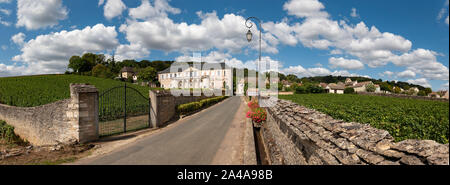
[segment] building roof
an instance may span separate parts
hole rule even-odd
[[[356,87],[361,87],[365,86],[369,84],[373,84],[373,82],[371,81],[367,81],[363,82],[360,82],[353,86]]]
[[[224,63],[207,63],[205,62],[201,63],[201,65],[202,70],[204,67],[205,69],[212,68],[210,69],[217,67],[217,64],[219,64],[221,69],[223,69],[230,68]],[[182,70],[186,70],[181,68],[187,63],[174,63],[175,64],[171,64],[173,65],[157,73],[160,74],[170,73],[172,72],[170,70],[172,66],[175,67],[180,66],[178,72],[181,72],[180,69]],[[195,63],[195,66],[194,63],[188,63],[188,66],[194,68],[199,65],[199,63]]]
[[[128,66],[124,67],[120,70],[121,73],[126,72],[130,72],[134,73],[134,69],[131,67],[126,67]]]
[[[328,85],[327,83],[321,83],[318,85],[325,89]]]
[[[332,84],[328,84],[328,87],[333,90],[344,90],[345,89],[345,85],[344,84],[340,84],[330,83]]]

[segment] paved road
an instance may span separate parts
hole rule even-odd
[[[240,105],[241,101],[240,97],[232,97],[225,100],[220,104],[180,121],[182,123],[168,130],[142,139],[126,147],[110,153],[93,160],[88,164],[105,164],[109,165],[122,164],[155,164],[200,165],[205,165],[210,164],[219,148],[231,124]]]

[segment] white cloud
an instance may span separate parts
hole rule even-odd
[[[283,5],[283,9],[287,11],[289,15],[294,15],[300,18],[313,17],[327,17],[329,16],[327,12],[321,10],[325,9],[324,5],[320,2],[316,0],[290,0]]]
[[[445,5],[444,3],[443,9],[442,7],[437,17],[437,20],[441,20],[445,15],[447,13],[449,4],[449,0],[446,0]]]
[[[11,14],[11,10],[1,8],[0,11],[2,13],[9,16]]]
[[[129,12],[129,16],[135,19],[145,19],[157,17],[163,17],[167,16],[167,13],[178,14],[181,12],[180,9],[176,8],[170,6],[166,0],[155,0],[154,2],[154,6],[151,4],[149,0],[142,0],[140,6],[136,8],[130,8]]]
[[[243,35],[248,31],[244,24],[245,20],[242,16],[238,16],[233,14],[227,14],[221,19],[217,16],[216,12],[207,13],[197,12],[197,14],[202,21],[198,24],[177,23],[165,16],[148,17],[145,21],[129,20],[120,27],[120,31],[126,33],[126,39],[132,44],[139,44],[148,49],[154,49],[168,52],[177,51],[185,52],[192,51],[208,50],[215,48],[223,51],[242,52],[242,48],[249,46],[256,50],[258,46],[256,41],[249,44]],[[262,48],[264,52],[275,53],[279,52],[273,44],[273,39],[265,35],[265,38],[262,42]],[[258,33],[257,29],[253,26],[252,33]]]
[[[26,35],[24,33],[20,32],[21,33],[16,34],[11,37],[11,41],[14,41],[12,42],[20,46],[23,46],[25,42],[24,42]]]
[[[397,76],[401,78],[412,78],[416,77],[416,73],[410,70],[407,70],[399,73],[398,74]]]
[[[22,62],[35,74],[56,73],[64,72],[67,66],[69,58],[74,55],[81,55],[87,52],[94,52],[92,53],[101,52],[110,49],[115,49],[119,44],[117,38],[117,33],[114,27],[106,27],[102,24],[98,24],[92,27],[89,26],[81,30],[65,31],[58,32],[45,35],[40,35],[26,42],[21,49],[22,54],[13,57],[13,61]]]
[[[104,16],[109,20],[113,19],[115,17],[122,15],[122,12],[127,9],[126,5],[121,1],[123,0],[106,0],[106,4],[104,6]],[[98,5],[100,6],[104,4],[104,0],[100,0]]]
[[[449,25],[449,16],[447,16],[447,18],[445,20],[446,24]]]
[[[2,20],[2,17],[0,17],[0,24],[4,25],[5,26],[9,26],[12,24],[10,22]]]
[[[10,3],[12,1],[10,0],[0,0],[0,3]]]
[[[140,45],[121,45],[117,47],[115,54],[115,59],[118,60],[133,59],[137,59],[141,58],[146,57],[150,54],[150,51],[144,48]]]
[[[358,77],[365,77],[370,78],[370,77],[366,75],[366,76],[353,73],[351,73],[345,70],[337,71],[333,71],[333,72],[328,69],[322,67],[310,68],[305,69],[305,68],[300,65],[296,65],[298,66],[290,66],[281,70],[279,70],[283,73],[288,74],[292,74],[296,75],[300,77],[305,77],[324,76],[330,75],[335,76],[339,76]]]
[[[329,59],[329,63],[331,66],[331,68],[341,68],[351,70],[357,70],[362,69],[364,68],[364,64],[361,62],[357,60],[351,59],[346,59],[341,57],[339,58],[332,57]]]
[[[448,80],[449,76],[449,69],[441,63],[437,61],[437,57],[438,53],[428,50],[419,48],[411,52],[403,54],[399,56],[393,56],[390,58],[393,63],[398,66],[405,66],[410,70],[416,73],[421,74],[426,78],[432,80]]]
[[[18,0],[17,4],[18,8],[17,13],[17,18],[18,20],[16,24],[17,27],[24,27],[28,30],[33,30],[41,28],[50,27],[57,25],[60,20],[66,19],[68,14],[68,10],[63,5],[61,0],[32,0],[34,1],[26,0]]]
[[[395,73],[390,71],[386,71],[382,73],[381,72],[380,76],[385,76],[392,77],[394,74]]]
[[[350,16],[355,18],[359,17],[359,13],[358,15],[356,8],[352,8]]]
[[[407,81],[409,83],[423,86],[424,87],[431,87],[431,86],[428,81],[428,80],[424,78],[419,78],[421,79],[417,79],[413,80],[411,79]]]

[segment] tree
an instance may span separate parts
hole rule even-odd
[[[323,93],[324,91],[324,89],[320,86],[313,84],[307,86],[307,91],[309,91],[311,93],[316,94]]]
[[[427,95],[431,93],[432,91],[432,89],[430,88],[425,88],[424,90],[426,94]]]
[[[344,93],[347,94],[354,94],[355,92],[354,88],[348,87],[349,88],[345,88]]]
[[[78,73],[78,74],[82,71],[80,71],[83,66],[83,62],[81,58],[82,57],[77,56],[73,56],[69,59],[69,63],[68,68],[72,69],[74,73]]]
[[[366,87],[366,91],[369,92],[375,92],[376,91],[376,87],[372,84],[367,84]]]
[[[153,67],[146,67],[145,69],[141,70],[138,74],[138,79],[143,81],[152,82],[156,82],[157,72]]]
[[[395,86],[393,89],[393,92],[396,94],[400,94],[401,92],[401,91],[400,87]]]
[[[299,80],[297,76],[292,74],[291,74],[287,76],[286,79],[291,82],[299,82]]]
[[[385,91],[392,92],[393,91],[392,87],[389,83],[385,82],[383,82],[378,85],[380,85],[380,89],[381,91]]]
[[[102,64],[97,64],[92,70],[92,76],[96,77],[105,78],[112,78],[114,75],[109,68],[108,68]]]
[[[427,94],[424,90],[420,90],[417,95],[420,96],[427,96]]]
[[[295,89],[295,94],[307,94],[308,93],[307,89],[303,86],[300,86]]]

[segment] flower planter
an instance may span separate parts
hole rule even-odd
[[[264,122],[258,123],[254,121],[252,121],[254,129],[255,128],[260,128],[263,126],[261,125],[265,123]]]

